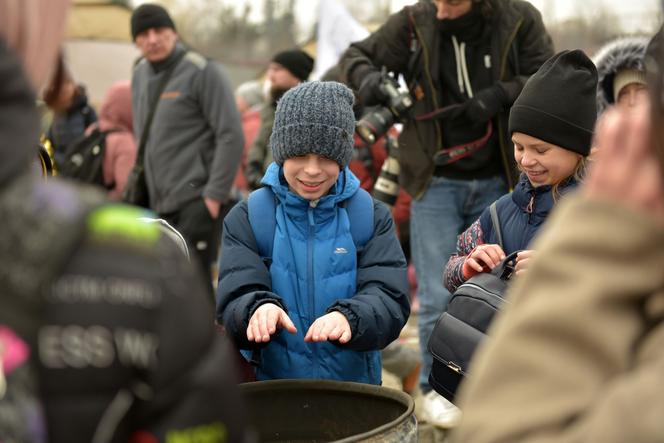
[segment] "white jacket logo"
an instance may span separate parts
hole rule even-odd
[[[348,252],[345,248],[341,247],[336,247],[334,251],[335,254],[346,254]]]

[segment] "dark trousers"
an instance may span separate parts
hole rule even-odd
[[[221,223],[219,218],[213,220],[202,198],[190,202],[183,206],[179,211],[172,213],[160,214],[160,216],[167,221],[180,232],[187,242],[192,260],[198,262],[205,276],[212,289],[212,281],[211,266],[216,261],[218,249],[220,229]]]

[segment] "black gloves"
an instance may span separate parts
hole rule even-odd
[[[473,98],[464,104],[465,114],[468,119],[475,122],[487,122],[502,110],[507,99],[505,91],[498,83],[488,88],[483,89],[475,93]]]
[[[384,92],[380,90],[380,85],[382,81],[382,74],[378,71],[371,71],[363,79],[358,90],[358,96],[365,106],[372,106],[385,103],[384,102],[388,99]]]

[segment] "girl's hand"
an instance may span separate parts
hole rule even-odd
[[[257,343],[270,342],[270,336],[275,333],[278,327],[286,329],[289,333],[297,333],[296,327],[283,309],[273,303],[266,303],[258,307],[250,319],[246,334],[249,341],[253,341]]]
[[[525,250],[517,253],[515,271],[516,275],[520,275],[524,273],[528,267],[532,263],[531,259],[535,256],[535,250]]]
[[[352,336],[351,329],[348,321],[344,315],[337,311],[333,311],[315,320],[307,332],[304,339],[307,342],[338,341],[342,344],[348,343]]]
[[[505,257],[505,253],[499,245],[495,244],[483,244],[474,248],[468,256],[466,256],[463,266],[463,274],[467,279],[478,273],[486,272],[495,268]]]

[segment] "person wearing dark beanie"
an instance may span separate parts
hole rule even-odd
[[[513,192],[498,199],[495,205],[499,227],[495,226],[490,210],[486,209],[475,223],[459,237],[456,254],[450,258],[445,268],[443,280],[448,290],[452,291],[473,275],[493,269],[505,256],[517,251],[516,268],[517,276],[525,272],[535,251],[529,249],[531,241],[561,196],[577,186],[585,167],[585,157],[589,154],[597,112],[596,95],[598,79],[597,70],[591,60],[580,50],[561,51],[545,62],[528,81],[512,107],[509,120],[509,129],[514,145],[514,157],[522,174]]]
[[[313,68],[314,62],[313,58],[300,49],[292,49],[277,53],[271,60],[266,70],[266,82],[269,92],[268,102],[261,111],[261,124],[258,133],[248,151],[247,164],[244,173],[248,184],[251,189],[256,189],[261,186],[261,178],[273,160],[271,151],[268,145],[274,119],[277,102],[290,89],[307,80]]]
[[[224,223],[217,298],[217,320],[242,350],[260,349],[261,357],[256,369],[256,380],[314,378],[377,384],[381,382],[381,349],[397,338],[410,313],[405,257],[395,234],[393,220],[387,207],[374,201],[348,167],[353,151],[354,116],[352,91],[338,82],[303,82],[285,93],[278,104],[270,143],[275,159],[263,178],[264,188],[255,191],[231,210]],[[360,241],[356,233],[367,230]]]
[[[141,51],[143,57],[151,63],[161,64],[171,56],[175,52],[178,41],[178,35],[174,24],[168,12],[160,5],[147,3],[140,6],[133,11],[130,21],[132,38],[136,47]]]
[[[561,51],[545,62],[542,66],[528,81],[512,106],[509,119],[509,133],[521,132],[585,156],[589,154],[597,112],[596,108],[597,70],[592,61],[581,50]]]
[[[131,28],[132,40],[136,40],[137,35],[151,28],[169,28],[175,31],[176,27],[169,14],[162,6],[155,4],[143,4],[134,10],[131,17]]]
[[[144,4],[135,9],[131,17],[131,29],[135,45],[144,57],[134,65],[132,77],[132,108],[134,116],[134,133],[137,141],[142,139],[144,133],[150,133],[143,143],[142,156],[149,199],[148,207],[171,224],[185,237],[208,280],[212,283],[211,264],[216,261],[222,204],[231,204],[230,193],[234,176],[239,168],[244,148],[244,139],[239,113],[236,107],[231,83],[224,67],[187,48],[180,42],[171,17],[163,7],[153,4]],[[148,127],[149,115],[154,117]]]
[[[305,52],[299,49],[282,51],[278,53],[272,58],[272,62],[282,66],[288,70],[301,81],[306,81],[308,78],[314,66],[314,59]]]

